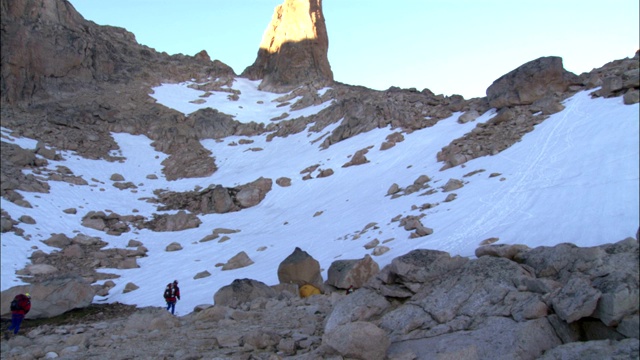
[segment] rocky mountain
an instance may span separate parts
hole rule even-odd
[[[261,174],[250,180],[215,184],[207,178],[230,166],[225,157],[202,144],[224,142],[255,154],[265,150],[252,142],[270,143],[304,134],[324,153],[343,146],[349,154],[342,169],[370,164],[374,147],[349,142],[381,129],[392,130],[374,149],[389,152],[420,132],[455,116],[455,124],[471,128],[433,153],[416,155],[416,164],[424,158],[436,159],[440,171],[463,168],[468,162],[504,153],[555,114],[562,114],[569,99],[587,90],[591,99],[621,98],[621,106],[639,106],[639,55],[614,61],[579,76],[564,70],[561,57],[547,56],[532,60],[494,81],[483,98],[437,95],[428,90],[391,88],[383,92],[335,82],[327,59],[328,37],[320,0],[287,0],[276,9],[254,62],[241,75],[203,51],[195,56],[169,55],[136,43],[134,35],[124,29],[98,25],[83,18],[66,0],[0,0],[2,44],[0,94],[2,137],[1,148],[2,244],[5,253],[10,240],[30,241],[29,264],[10,275],[28,285],[2,285],[2,315],[15,292],[30,291],[40,306],[31,313],[32,318],[56,318],[78,308],[90,308],[94,298],[137,291],[142,283],[121,284],[117,272],[144,267],[154,240],[140,241],[135,236],[143,232],[185,234],[200,227],[206,215],[244,213],[261,207],[275,191],[337,175],[338,168],[311,161],[294,176],[271,177]],[[638,358],[638,234],[625,240],[606,235],[600,246],[577,247],[559,235],[555,246],[534,247],[499,243],[498,237],[482,240],[474,259],[423,248],[425,243],[378,266],[376,261],[394,246],[385,240],[369,239],[363,248],[372,252],[362,259],[335,259],[323,264],[299,248],[270,271],[279,278],[276,285],[245,278],[211,292],[214,304],[197,305],[187,316],[173,317],[161,308],[120,309],[120,314],[106,310],[85,320],[62,319],[62,325],[27,326],[22,335],[1,342],[2,358],[121,358],[345,359],[463,359],[514,358],[518,359],[625,358]],[[470,180],[433,180],[434,173],[387,184],[385,201],[420,196],[410,211],[396,215],[386,224],[372,221],[344,238],[352,242],[391,227],[401,229],[409,240],[425,239],[435,231],[427,225],[427,211],[457,199],[454,191],[467,186]],[[136,207],[153,207],[153,211],[131,210],[127,213],[77,204],[63,205],[62,213],[79,219],[66,233],[26,232],[23,225],[43,226],[43,219],[15,214],[14,208],[45,209],[48,194],[61,183],[73,187],[96,187],[96,192],[107,192],[106,180],[121,192],[127,191]],[[261,80],[258,91],[269,92],[278,115],[266,121],[244,121],[229,111],[207,107],[188,112],[171,109],[150,95],[162,84],[191,82],[188,89],[204,94],[190,104],[201,104],[216,96],[244,108],[247,94],[233,85],[245,80]],[[82,176],[58,163],[71,156],[114,164],[127,162],[115,134],[145,135],[156,154],[162,171],[135,182],[127,179],[131,174],[112,174],[108,180]],[[177,254],[189,244],[226,243],[243,230],[220,225],[208,230],[207,236],[162,245],[166,253]],[[245,251],[226,255],[222,270],[250,269],[254,262]],[[190,179],[203,182],[188,190],[171,190],[149,184],[160,177],[173,182]],[[15,138],[33,139],[37,144],[33,149],[19,146]],[[446,199],[432,202],[428,196],[443,192]],[[195,280],[212,276],[203,271],[193,276]],[[466,179],[485,170],[464,171]],[[324,206],[312,216],[322,220]],[[251,105],[261,112],[261,100]],[[357,290],[345,296],[350,284]],[[630,211],[626,201],[620,212]],[[320,273],[328,268],[326,282]]]

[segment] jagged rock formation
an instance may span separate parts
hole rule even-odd
[[[241,75],[253,80],[262,79],[260,89],[275,92],[286,92],[302,85],[310,85],[318,89],[332,84],[333,76],[328,59],[328,37],[322,7],[322,0],[286,0],[283,4],[276,7],[272,19],[265,32],[254,64],[246,68]]]

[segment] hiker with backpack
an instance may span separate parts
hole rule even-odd
[[[180,290],[178,286],[178,281],[174,279],[174,282],[167,285],[164,292],[164,298],[167,304],[167,310],[174,314],[176,302],[180,299]]]
[[[31,307],[30,294],[26,293],[27,294],[20,294],[15,296],[11,303],[10,308],[12,315],[11,320],[11,324],[8,330],[13,332],[14,336],[18,333],[21,324],[26,314],[30,311]]]

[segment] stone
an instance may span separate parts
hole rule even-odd
[[[327,275],[327,284],[328,284],[340,289],[346,289],[352,286],[355,288],[360,288],[371,278],[379,272],[379,266],[369,255],[365,255],[365,257],[361,259],[349,260],[336,260],[329,267]]]
[[[631,105],[636,104],[640,102],[640,91],[636,89],[629,89],[623,96],[623,103],[626,105]]]
[[[286,177],[281,177],[277,179],[276,180],[276,184],[282,187],[286,187],[291,186],[291,179]]]
[[[296,247],[292,253],[279,264],[277,272],[279,283],[284,284],[292,283],[301,286],[306,284],[310,284],[320,289],[323,289],[323,280],[321,275],[319,262],[307,253],[298,247]]]
[[[340,355],[346,358],[361,359],[382,360],[386,359],[386,353],[390,343],[387,333],[372,323],[357,321],[338,326],[325,334],[322,341],[326,345],[337,351]]]
[[[487,256],[503,257],[508,259],[513,260],[519,256],[522,252],[526,252],[530,249],[528,246],[519,244],[490,244],[479,247],[475,251],[476,257]]]
[[[476,119],[480,116],[479,112],[476,110],[471,110],[466,112],[459,117],[457,121],[462,124],[472,121]]]
[[[621,341],[604,340],[581,342],[574,342],[558,346],[546,352],[537,359],[541,360],[559,360],[612,359],[630,359],[637,358],[640,351],[640,342],[636,339],[626,339]]]
[[[125,179],[121,174],[115,173],[110,176],[110,180],[116,182],[120,182],[125,181]]]
[[[26,318],[30,319],[47,318],[59,315],[76,308],[82,308],[88,306],[93,300],[95,293],[94,288],[84,280],[78,277],[68,277],[64,278],[56,278],[33,284],[16,286],[1,292],[1,304],[8,304],[18,293],[30,293],[31,297],[32,305],[31,311],[27,314]],[[8,314],[9,309],[3,307],[2,312],[3,317]]]
[[[165,247],[165,251],[170,252],[182,250],[183,248],[180,243],[174,242],[172,242]]]
[[[272,298],[277,296],[276,291],[262,282],[249,279],[235,279],[232,283],[221,288],[214,294],[213,301],[216,306],[226,306],[232,308],[236,308],[243,304],[258,298]]]
[[[326,320],[324,327],[324,333],[332,332],[338,326],[357,321],[369,321],[384,313],[391,305],[386,298],[375,291],[366,288],[362,288],[349,295],[342,298],[334,305],[333,310]]]
[[[388,351],[388,355],[391,359],[394,355],[411,351],[416,354],[420,354],[421,359],[533,359],[539,357],[546,351],[562,344],[545,318],[522,322],[516,322],[512,319],[501,317],[490,317],[479,324],[475,324],[472,328],[436,336],[392,343]]]
[[[418,249],[401,256],[394,258],[391,263],[383,268],[380,275],[382,279],[390,279],[382,281],[391,281],[391,279],[400,279],[406,282],[414,282],[419,283],[431,281],[462,267],[467,263],[468,259],[458,256],[452,257],[447,253],[442,251],[432,250]]]
[[[486,90],[488,102],[491,107],[499,109],[506,107],[517,105],[526,105],[531,104],[537,100],[555,92],[564,92],[571,84],[580,83],[576,75],[566,71],[563,67],[562,58],[551,56],[549,57],[542,57],[524,64],[494,81]]]
[[[456,190],[462,188],[464,185],[462,181],[457,179],[449,179],[447,183],[443,186],[443,192],[448,192]]]
[[[387,195],[392,195],[398,193],[400,190],[400,188],[398,184],[395,183],[391,185],[387,192]]]
[[[126,284],[124,289],[123,292],[124,293],[126,293],[134,291],[140,288],[139,287],[139,286],[131,282],[130,282]]]
[[[591,316],[595,310],[602,292],[593,288],[587,280],[578,276],[574,276],[560,289],[559,293],[554,295],[551,300],[554,310],[558,316],[569,323],[576,321],[582,318]]]
[[[230,259],[222,266],[222,270],[232,270],[240,268],[246,267],[254,263],[244,251],[241,251]]]
[[[205,271],[200,272],[196,274],[193,278],[194,279],[198,279],[205,278],[211,276],[211,273],[205,270]]]

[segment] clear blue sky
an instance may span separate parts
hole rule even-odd
[[[382,90],[392,86],[421,89],[428,88],[436,94],[461,94],[466,98],[484,96],[486,88],[497,78],[524,63],[542,56],[562,56],[566,70],[580,74],[613,60],[632,56],[640,46],[639,0],[517,0],[408,0],[395,2],[370,0],[323,0],[323,7],[329,38],[329,61],[337,81]],[[138,42],[160,51],[192,55],[204,49],[211,57],[229,65],[239,74],[254,61],[264,32],[272,17],[274,8],[285,0],[69,0],[84,17],[99,24],[124,27],[135,34]]]

